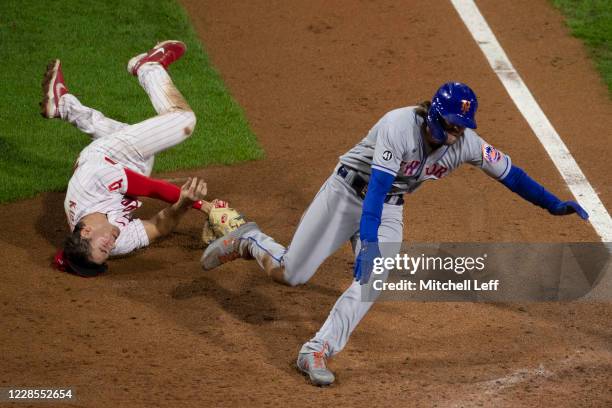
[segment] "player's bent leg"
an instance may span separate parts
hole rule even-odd
[[[332,371],[327,366],[327,360],[341,350],[345,346],[352,331],[356,325],[355,320],[359,321],[367,313],[373,302],[361,302],[361,289],[358,281],[354,283],[343,293],[334,306],[324,324],[314,337],[303,345],[298,354],[297,366],[299,370],[309,375],[311,382],[315,385],[330,385],[335,378]],[[309,360],[318,363],[315,365],[311,364],[304,366],[304,362]]]
[[[307,356],[314,358],[316,352],[322,355],[325,363],[327,359],[340,352],[346,345],[352,333],[372,306],[378,292],[372,291],[371,286],[373,279],[371,279],[369,285],[360,285],[358,281],[353,281],[351,285],[337,300],[323,325],[313,338],[302,346],[298,359],[298,368],[304,371],[299,365],[300,358]],[[400,250],[403,233],[403,218],[402,207],[385,204],[379,229],[379,235],[380,249],[383,256],[388,257],[394,257]],[[316,385],[320,385],[315,373],[310,372],[311,381]],[[386,273],[376,278],[385,280]],[[324,370],[329,370],[326,365]],[[356,251],[360,251],[357,246]]]
[[[109,157],[145,175],[149,175],[152,170],[155,154],[179,144],[192,135],[196,122],[195,115],[180,93],[175,87],[166,71],[167,67],[182,56],[185,50],[184,44],[179,41],[164,41],[156,46],[147,53],[141,54],[131,59],[128,65],[128,71],[139,78],[141,84],[147,93],[159,115],[134,125],[129,125],[114,133],[112,137],[101,142],[96,146],[106,151]]]
[[[141,85],[149,97],[158,116],[136,125],[127,132],[126,137],[144,161],[149,160],[157,153],[181,143],[192,134],[196,123],[196,118],[189,105],[173,83],[166,70],[169,65],[181,57],[186,49],[181,41],[164,41],[148,52],[132,58],[128,64],[128,71],[137,76]]]
[[[149,97],[154,108],[158,114],[162,114],[176,110],[191,110],[189,105],[180,92],[175,86],[167,72],[162,65],[154,63],[149,63],[140,67],[138,71],[138,76],[139,82]]]
[[[75,126],[81,131],[89,135],[94,140],[108,137],[116,133],[130,125],[108,118],[99,111],[85,106],[72,94],[66,94],[60,99],[59,106],[59,113],[61,118]]]
[[[40,104],[42,116],[49,118],[61,118],[77,127],[81,131],[91,136],[92,140],[105,137],[115,133],[128,125],[103,116],[101,112],[82,105],[74,95],[70,94],[63,77],[60,60],[54,60],[49,63],[42,83],[43,91],[43,99]]]
[[[245,259],[255,259],[261,268],[271,277],[277,282],[287,284],[284,278],[284,270],[282,266],[282,257],[286,251],[285,247],[278,243],[272,238],[261,231],[254,222],[250,222],[240,227],[236,230],[212,242],[204,252],[200,260],[203,270],[211,270],[223,264],[240,258]]]
[[[337,300],[323,325],[313,338],[304,344],[299,353],[316,352],[324,350],[326,357],[329,358],[338,353],[345,347],[351,334],[361,320],[372,306],[373,302],[364,302],[362,299],[362,285],[357,281],[353,281],[349,287]]]
[[[304,214],[283,259],[284,273],[284,280],[292,286],[307,283],[323,262],[343,245],[358,230],[360,218],[362,202],[346,184],[334,174],[328,179]]]
[[[374,294],[369,285],[362,285],[356,280],[351,285],[339,298],[332,309],[325,323],[312,340],[304,345],[303,351],[312,350],[318,350],[326,343],[329,357],[341,351],[345,346],[351,334],[373,304]],[[399,252],[403,235],[403,210],[401,206],[385,204],[384,206],[378,233],[381,255],[385,257],[393,257]],[[383,274],[377,279],[384,279],[387,274]],[[356,255],[360,249],[356,246]],[[370,286],[374,279],[370,278]]]
[[[244,224],[222,237],[217,239],[208,245],[199,261],[204,270],[211,270],[236,259],[242,258],[246,258],[250,256],[248,251],[244,246],[249,237],[257,233],[262,234],[255,222],[249,222]]]
[[[240,252],[242,257],[246,259],[255,259],[261,268],[276,281],[280,283],[286,283],[283,277],[283,257],[287,250],[284,246],[278,243],[271,237],[262,232],[258,229],[252,233],[244,235],[240,243]]]
[[[273,239],[256,228],[243,232],[239,238],[234,233],[218,239],[205,250],[201,260],[204,269],[211,269],[229,261],[239,258],[255,258],[261,268],[277,282],[293,286],[307,282],[323,261],[353,234],[358,226],[361,201],[349,192],[343,184],[332,177],[323,186],[303,216],[288,250]]]
[[[150,173],[151,158],[159,152],[179,144],[191,135],[196,124],[196,118],[194,112],[178,110],[151,118],[137,124],[128,126],[108,140],[103,141],[104,147],[112,158],[139,171],[143,174]]]

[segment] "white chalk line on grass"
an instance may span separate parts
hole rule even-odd
[[[512,99],[545,149],[576,199],[589,213],[591,223],[603,242],[612,242],[612,218],[574,159],[569,150],[550,122],[513,66],[473,0],[450,0],[473,37],[481,49],[493,70],[497,75]]]

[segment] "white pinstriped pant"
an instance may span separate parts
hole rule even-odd
[[[192,134],[196,121],[195,115],[173,83],[165,69],[160,64],[145,64],[138,71],[138,79],[151,101],[158,115],[137,124],[130,125],[105,117],[101,112],[85,106],[73,95],[67,94],[60,99],[59,106],[61,118],[69,122],[85,133],[89,134],[93,140],[81,153],[80,160],[85,159],[88,154],[101,152],[121,164],[147,176],[151,174],[155,154],[180,143]]]

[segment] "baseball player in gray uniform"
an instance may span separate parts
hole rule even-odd
[[[446,83],[438,89],[431,101],[390,111],[378,121],[363,140],[341,157],[340,161],[304,214],[289,247],[285,248],[260,231],[255,223],[248,223],[211,244],[201,258],[202,268],[209,270],[238,257],[254,258],[273,279],[293,286],[307,282],[326,258],[333,254],[344,242],[351,241],[356,257],[354,271],[355,281],[338,299],[320,330],[302,346],[297,359],[297,367],[309,376],[314,385],[330,385],[334,380],[334,375],[327,367],[326,360],[344,348],[351,334],[373,304],[361,299],[361,285],[368,283],[374,259],[380,257],[393,257],[399,252],[403,234],[403,194],[414,192],[424,181],[441,179],[465,162],[478,167],[490,177],[501,182],[516,194],[556,215],[576,213],[585,220],[589,215],[576,202],[559,200],[512,163],[510,157],[489,144],[474,131],[476,127],[475,116],[478,104],[476,94],[464,83]]]

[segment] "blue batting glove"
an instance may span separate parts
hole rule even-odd
[[[377,242],[362,241],[360,251],[356,260],[354,268],[354,278],[359,281],[361,285],[367,284],[369,280],[373,268],[374,258],[380,258],[381,256]]]
[[[549,210],[551,214],[556,215],[567,215],[577,213],[583,220],[587,220],[589,218],[589,214],[575,201],[565,201],[558,204],[553,208]]]

